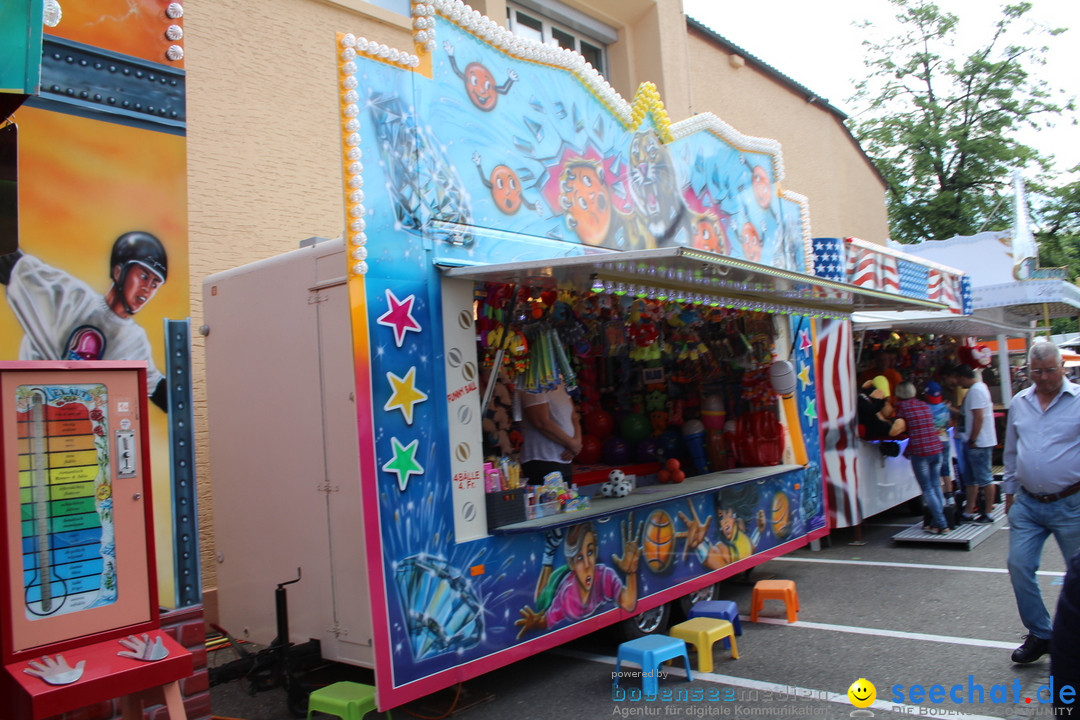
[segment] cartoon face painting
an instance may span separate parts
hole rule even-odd
[[[730,244],[722,227],[715,217],[709,214],[697,216],[692,226],[692,246],[701,249],[721,254],[730,254]]]
[[[767,172],[762,166],[758,165],[753,167],[752,174],[752,185],[754,197],[757,203],[761,208],[766,209],[771,205],[773,192],[772,184]]]
[[[720,528],[723,535],[727,540],[733,540],[738,530],[738,523],[736,515],[734,511],[728,508],[722,508],[719,514],[720,524]]]
[[[590,245],[600,245],[606,238],[612,222],[612,206],[609,188],[601,179],[596,165],[588,161],[582,160],[567,164],[562,179],[560,200],[562,207],[568,214],[567,225],[576,232],[583,243]]]
[[[594,579],[596,567],[597,545],[595,533],[591,531],[586,531],[577,552],[573,556],[568,558],[568,562],[576,578],[579,592],[584,596],[589,595]]]
[[[636,133],[630,143],[628,157],[630,180],[630,191],[635,210],[645,222],[649,233],[658,241],[671,235],[683,217],[684,209],[674,165],[667,147],[661,142],[654,131]]]
[[[479,63],[473,62],[467,65],[465,69],[465,75],[466,91],[470,99],[477,108],[488,112],[495,107],[497,98],[493,76],[487,68]]]
[[[762,253],[762,243],[760,235],[752,223],[748,222],[743,225],[740,234],[740,238],[744,254],[747,260],[754,262],[760,262]]]
[[[492,198],[499,210],[506,214],[514,214],[519,210],[522,204],[522,190],[521,183],[516,173],[506,165],[498,165],[492,171],[490,179]]]
[[[453,45],[447,42],[444,46],[453,72],[464,81],[467,95],[474,106],[483,111],[487,112],[492,110],[496,107],[498,95],[507,93],[519,76],[512,70],[508,71],[508,80],[501,86],[496,86],[493,74],[487,67],[476,61],[468,63],[463,71],[457,66]]]

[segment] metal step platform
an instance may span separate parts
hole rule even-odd
[[[938,545],[963,546],[969,551],[987,539],[999,528],[1004,526],[1008,520],[1005,513],[1004,502],[999,502],[995,507],[991,517],[995,521],[991,524],[983,524],[968,522],[958,525],[948,533],[943,535],[930,534],[923,530],[921,520],[910,527],[892,536],[893,543],[925,543]]]

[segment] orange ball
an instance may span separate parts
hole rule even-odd
[[[654,510],[646,521],[641,543],[642,554],[646,565],[653,573],[662,573],[670,567],[674,558],[676,540],[673,523],[670,515],[662,510]]]
[[[686,476],[684,471],[677,470],[672,472],[670,476],[672,483],[679,483],[683,482]]]
[[[671,472],[679,471],[681,466],[679,460],[675,458],[671,458],[666,461],[666,469]]]
[[[662,469],[657,472],[658,481],[663,484],[671,482],[671,474],[668,470]]]

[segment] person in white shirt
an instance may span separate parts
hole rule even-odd
[[[960,365],[955,369],[959,385],[967,390],[962,407],[964,418],[964,431],[962,441],[965,445],[967,473],[965,492],[966,496],[966,506],[963,519],[988,524],[993,522],[991,515],[994,507],[995,495],[991,462],[992,452],[997,443],[993,414],[993,405],[988,386],[977,378],[974,369],[967,365]],[[981,513],[976,515],[977,496],[981,487],[983,492],[984,506]]]
[[[553,389],[536,392],[518,391],[522,410],[522,426],[523,443],[520,456],[522,471],[531,485],[542,485],[544,476],[551,472],[560,472],[565,483],[569,486],[572,478],[572,461],[582,449],[582,434],[579,417],[573,401],[561,380]]]
[[[1008,568],[1021,620],[1028,631],[1025,642],[1012,653],[1012,661],[1019,664],[1033,662],[1051,650],[1068,652],[1071,648],[1059,647],[1036,575],[1040,565],[1046,540],[1053,534],[1066,561],[1080,549],[1080,386],[1065,379],[1063,359],[1057,347],[1048,341],[1033,345],[1028,359],[1034,385],[1016,394],[1010,406],[1005,442],[1002,489],[1010,526]],[[1053,667],[1055,673],[1066,668]]]

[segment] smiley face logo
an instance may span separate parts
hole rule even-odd
[[[865,708],[873,704],[876,699],[876,688],[872,683],[864,678],[859,678],[848,688],[848,697],[851,704],[857,708]]]

